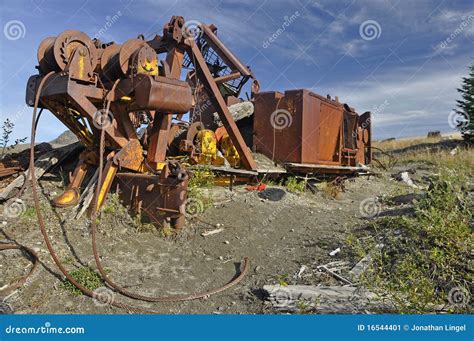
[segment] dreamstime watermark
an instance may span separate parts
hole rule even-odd
[[[382,113],[389,105],[390,104],[388,100],[385,100],[382,104],[378,106],[374,106],[372,112],[373,115],[378,115]]]
[[[262,43],[262,47],[265,49],[267,48],[278,39],[279,36],[285,32],[288,27],[294,22],[295,22],[298,17],[300,17],[300,15],[299,11],[295,11],[291,16],[286,16],[285,15],[283,24],[266,40]]]
[[[94,305],[100,307],[112,305],[115,300],[115,293],[109,289],[105,287],[101,287],[99,288],[98,288],[93,291],[93,295]]]
[[[191,122],[200,121],[201,121],[201,117],[203,113],[205,113],[207,109],[211,107],[212,103],[210,99],[208,97],[205,102],[195,106],[191,117],[189,121]]]
[[[265,219],[264,219],[262,223],[263,227],[267,226],[268,225],[279,215],[281,211],[285,210],[287,208],[286,205],[281,205],[271,212],[271,214]]]
[[[199,39],[202,35],[203,32],[201,27],[202,23],[200,21],[194,20],[190,20],[185,22],[182,29],[182,33],[185,38],[192,38],[195,40]]]
[[[104,35],[118,20],[119,22],[120,17],[123,15],[121,11],[116,12],[113,16],[106,16],[106,21],[105,23],[94,36],[94,38],[98,39]]]
[[[363,130],[369,128],[372,122],[372,118],[374,115],[374,117],[382,113],[386,108],[390,104],[388,100],[385,100],[381,105],[375,106],[373,108],[370,115],[363,121],[358,125],[363,129]],[[357,131],[354,131],[352,134],[353,137],[357,137]]]
[[[464,20],[461,23],[446,39],[439,44],[440,49],[445,49],[456,37],[464,31],[466,27],[467,27],[474,22],[474,14],[471,14]]]
[[[277,109],[271,114],[270,119],[270,123],[274,129],[281,130],[290,127],[292,124],[292,117],[291,113],[287,110],[283,109]]]
[[[35,327],[27,326],[29,327],[19,326],[20,327],[10,325],[5,328],[5,333],[8,334],[85,334],[85,327],[53,327],[50,322],[45,322],[43,326]]]
[[[9,40],[15,41],[16,40],[22,39],[25,37],[26,33],[26,28],[22,21],[16,20],[12,20],[7,22],[4,26],[4,33],[5,37]]]
[[[205,291],[212,283],[212,279],[213,278],[209,277],[201,283],[193,290],[192,295],[198,295]],[[191,301],[192,300],[187,300],[185,301],[184,301],[180,309],[183,309],[187,307]],[[202,297],[205,299],[209,297],[209,295]],[[202,304],[203,300],[199,300],[200,304]]]
[[[458,287],[453,287],[448,293],[448,302],[454,306],[459,307],[467,307],[471,299],[470,293],[467,289],[463,287],[457,286]]]
[[[377,216],[381,213],[382,208],[380,203],[377,197],[370,197],[361,201],[359,207],[359,211],[362,217],[369,218],[373,218]]]
[[[196,198],[190,197],[192,198],[187,198],[185,205],[185,213],[186,217],[191,218],[192,218],[204,212],[204,204],[202,200]]]
[[[286,308],[294,304],[294,299],[291,292],[288,290],[284,290],[283,288],[281,289],[277,289],[271,292],[271,299],[273,302],[273,306],[277,308]]]
[[[93,124],[95,128],[100,129],[106,129],[112,125],[114,117],[113,113],[109,110],[105,109],[99,109],[93,116]]]
[[[23,200],[16,198],[8,201],[4,204],[3,211],[3,216],[9,218],[17,218],[21,215],[26,211],[26,205]]]
[[[462,129],[468,127],[470,124],[470,118],[462,113],[455,110],[453,110],[449,113],[448,118],[448,123],[451,128],[456,129]]]
[[[372,40],[377,39],[381,36],[382,30],[380,25],[377,21],[373,20],[367,20],[362,23],[361,24],[359,28],[359,33],[362,39],[367,41],[371,41]]]

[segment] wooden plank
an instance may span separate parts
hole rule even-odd
[[[42,177],[44,173],[63,160],[69,155],[73,152],[83,147],[78,141],[77,143],[75,143],[60,147],[47,152],[43,155],[39,156],[35,162],[35,178],[38,179]],[[7,186],[4,190],[0,192],[0,200],[3,201],[8,199],[11,197],[13,190],[22,187],[24,183],[26,178],[29,178],[29,170],[26,170],[23,175],[18,177]]]
[[[383,302],[373,293],[363,289],[353,286],[327,286],[293,285],[283,286],[277,285],[266,285],[262,288],[268,295],[268,299],[274,308],[287,311],[299,311],[302,302],[306,306],[318,312],[335,313],[346,313],[365,312],[373,308],[387,310],[394,309],[391,305]]]

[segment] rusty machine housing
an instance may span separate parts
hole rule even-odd
[[[253,146],[254,150],[286,165],[287,168],[308,172],[314,171],[325,172],[345,171],[371,163],[371,135],[370,112],[358,115],[353,108],[339,102],[338,98],[323,97],[308,90],[291,90],[284,93],[278,92],[265,92],[257,94],[254,99],[255,105],[253,136]]]

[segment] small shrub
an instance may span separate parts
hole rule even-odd
[[[83,267],[70,272],[70,275],[80,284],[88,289],[93,291],[100,287],[105,286],[99,274],[96,273],[92,268],[88,267]],[[78,296],[82,295],[82,292],[72,284],[69,280],[65,279],[62,284],[61,287],[75,296]]]
[[[25,219],[31,219],[36,217],[36,211],[34,207],[27,207],[25,211],[23,213],[22,211],[21,217]]]
[[[281,286],[288,286],[289,274],[285,274],[278,276],[278,284]]]
[[[2,127],[2,134],[0,137],[0,146],[1,150],[0,154],[0,158],[2,158],[8,150],[12,149],[17,145],[23,143],[27,140],[27,137],[19,139],[16,139],[12,145],[8,146],[8,145],[10,141],[10,135],[12,134],[15,124],[8,118],[3,122]]]
[[[200,168],[193,170],[188,183],[188,187],[191,188],[209,188],[209,187],[213,186],[215,177],[214,173],[211,171],[209,167],[205,166],[201,166]]]
[[[296,193],[300,192],[304,192],[306,187],[306,182],[303,180],[299,180],[295,177],[288,177],[286,180],[285,185],[288,191]]]
[[[202,167],[193,171],[189,180],[188,187],[188,204],[192,205],[193,215],[196,214],[202,213],[213,204],[213,199],[207,189],[211,188],[214,184],[215,176],[213,172],[207,166],[202,166]]]
[[[102,213],[112,215],[120,215],[118,216],[124,215],[127,213],[127,209],[122,203],[118,194],[116,193],[112,193],[102,208]]]

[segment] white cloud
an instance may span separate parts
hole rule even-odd
[[[335,85],[328,90],[333,95],[338,95],[341,101],[355,107],[358,112],[373,111],[374,117],[375,135],[384,136],[392,135],[397,137],[406,136],[415,133],[423,135],[427,130],[427,124],[432,130],[433,127],[442,131],[450,131],[447,118],[451,110],[455,107],[458,96],[456,89],[461,83],[461,78],[467,74],[466,65],[469,63],[465,60],[458,60],[451,63],[459,66],[457,70],[453,70],[444,62],[438,62],[428,65],[420,70],[413,67],[406,67],[394,69],[387,73],[377,75],[358,82],[349,82],[342,85]]]

